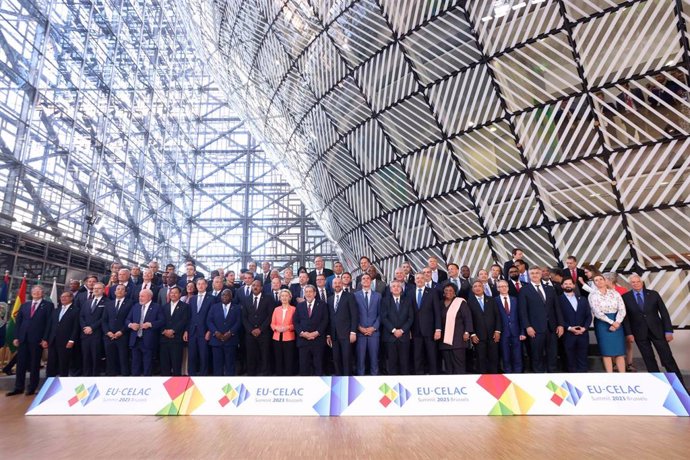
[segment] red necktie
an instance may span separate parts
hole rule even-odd
[[[571,273],[572,279],[576,284],[577,282],[577,273],[576,269],[571,269]]]
[[[504,297],[504,308],[506,312],[506,314],[510,315],[510,307],[507,300],[507,297]]]
[[[30,317],[32,318],[34,315],[36,308],[36,304],[35,300],[32,304],[30,312]]]
[[[517,281],[515,285],[516,285],[516,289],[518,293],[519,292],[521,288],[521,285],[519,281]]]
[[[311,318],[312,314],[312,307],[311,303],[309,304],[308,305],[308,317]]]

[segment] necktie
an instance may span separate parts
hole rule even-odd
[[[97,303],[96,299],[93,299],[90,309],[90,312],[93,313],[95,309],[96,303]]]
[[[577,273],[576,269],[571,269],[571,276],[574,283],[577,283]]]
[[[488,284],[489,283],[485,284],[485,295],[489,297],[491,296],[491,290]]]
[[[37,307],[37,302],[33,300],[30,312],[30,317],[32,318],[34,315],[35,311]]]
[[[644,301],[641,292],[637,292],[636,295],[637,304],[640,310],[640,311],[644,311]]]
[[[337,313],[338,308],[339,304],[339,299],[340,295],[336,295],[334,305],[334,311]]]
[[[515,284],[517,292],[519,292],[521,288],[521,284],[519,280],[515,282]]]
[[[457,278],[453,278],[452,280],[451,278],[451,282],[456,286],[456,290],[460,289],[459,280]]]
[[[93,295],[90,291],[88,295],[88,300],[93,300]]]
[[[477,299],[480,305],[482,312],[484,312],[484,302],[483,298],[479,298],[479,296]]]
[[[254,296],[254,300],[253,305],[255,312],[258,311],[258,296]]]
[[[368,291],[365,291],[365,304],[367,311],[369,308],[369,295]]]
[[[279,300],[278,295],[278,291],[274,291],[274,297],[276,302],[280,301]]]
[[[59,321],[61,320],[65,313],[67,309],[67,306],[63,306],[60,312],[59,317]]]
[[[304,298],[304,289],[302,286],[301,290],[301,294],[300,297],[303,298]]]
[[[247,286],[245,286],[245,296],[248,296],[249,294],[249,287]]]
[[[170,287],[167,287],[166,290],[166,302],[170,302]]]
[[[418,311],[421,307],[422,297],[423,291],[420,287],[417,292],[417,305]]]
[[[311,318],[312,314],[312,304],[310,303],[308,303],[308,317]]]
[[[203,303],[203,296],[199,296],[197,299],[197,312],[199,312]]]
[[[541,286],[542,285],[534,285],[535,289],[537,290],[541,297],[544,303],[546,301],[544,292]]]
[[[116,314],[119,313],[119,310],[121,306],[121,302],[123,301],[119,300],[116,303]]]
[[[143,305],[142,304],[141,309],[140,326],[137,332],[137,337],[141,338],[142,336],[143,338],[143,331],[142,326],[145,321],[145,305]]]
[[[510,307],[508,302],[508,298],[507,297],[503,297],[503,302],[505,311],[507,315],[510,315]]]
[[[227,304],[224,304],[223,306],[224,314],[224,318],[227,318],[228,311],[228,307]]]
[[[322,301],[326,302],[326,297],[325,290],[323,289],[321,289],[321,297]]]
[[[397,298],[395,299],[396,311],[398,311],[399,313],[400,309],[400,305],[399,298]]]

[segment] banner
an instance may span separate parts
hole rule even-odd
[[[51,378],[47,380],[29,409],[26,415],[122,415],[239,415],[314,416],[404,416],[459,415],[641,415],[689,416],[690,412],[690,396],[673,373],[639,373],[617,374],[595,373],[565,374],[505,374],[414,376],[316,377],[207,377]]]

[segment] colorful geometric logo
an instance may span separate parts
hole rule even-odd
[[[206,401],[203,396],[196,386],[191,378],[185,377],[171,377],[163,384],[172,401],[159,411],[156,415],[189,415]]]
[[[480,386],[498,400],[491,410],[488,415],[522,415],[527,413],[533,405],[535,400],[532,396],[505,376],[498,374],[485,374],[480,377],[477,382]]]
[[[392,387],[385,383],[378,388],[383,393],[383,397],[379,401],[386,409],[391,403],[395,403],[397,406],[401,407],[408,401],[412,393],[399,383],[398,383]]]
[[[560,407],[566,400],[574,406],[576,406],[582,397],[582,391],[566,380],[559,387],[554,381],[549,381],[546,386],[550,390],[554,393],[550,400],[555,404]]]
[[[335,376],[333,377],[321,377],[324,382],[330,387],[330,391],[319,400],[313,407],[316,412],[321,416],[340,416],[365,389],[355,377]]]
[[[246,387],[242,384],[234,388],[231,384],[226,384],[222,389],[224,396],[218,401],[221,406],[224,407],[228,404],[231,403],[238,407],[246,400],[250,397],[250,394]]]
[[[672,413],[678,416],[690,416],[690,396],[681,382],[674,373],[650,373],[654,376],[670,386],[668,393],[663,406]]]
[[[93,385],[87,389],[84,384],[81,384],[75,388],[76,395],[67,401],[70,407],[71,407],[79,402],[84,407],[99,396],[100,394],[96,384]]]

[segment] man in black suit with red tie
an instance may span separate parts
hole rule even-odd
[[[26,395],[34,395],[37,389],[39,382],[40,362],[46,333],[53,307],[52,303],[43,299],[44,291],[41,286],[34,286],[31,291],[31,300],[22,304],[15,320],[15,338],[12,344],[18,348],[17,355],[17,365],[14,390],[7,393],[7,397],[20,394],[25,390],[26,373],[28,369],[30,373],[29,385],[26,389]]]
[[[425,373],[425,363],[428,368],[428,373],[432,375],[437,374],[437,342],[441,337],[441,323],[440,300],[434,289],[427,287],[424,273],[416,273],[415,278],[415,288],[410,294],[414,303],[414,319],[412,329],[412,338],[415,374],[421,375]]]
[[[392,375],[404,375],[409,374],[410,351],[410,332],[414,319],[414,309],[412,296],[404,296],[402,292],[402,282],[396,279],[390,283],[390,295],[385,297],[382,301],[381,306],[382,341],[384,342],[387,356],[387,374]],[[413,287],[410,291],[414,291]]]
[[[542,271],[540,267],[534,267],[529,270],[530,282],[521,288],[518,299],[521,327],[526,331],[531,349],[531,360],[533,373],[557,372],[557,341],[564,333],[562,312],[558,305],[554,288],[541,284]]]
[[[675,373],[679,380],[684,385],[682,374],[674,358],[669,344],[673,339],[673,328],[670,316],[663,300],[657,291],[646,289],[640,275],[634,274],[628,278],[632,289],[622,296],[626,309],[626,316],[623,323],[627,341],[634,340],[638,347],[645,363],[648,372],[660,372],[659,367],[651,345],[655,348],[660,360],[666,371]]]
[[[65,377],[69,376],[69,371],[75,344],[79,336],[79,310],[73,302],[74,298],[70,291],[65,291],[60,296],[60,305],[52,311],[50,322],[46,336],[44,346],[48,348],[48,360],[46,372],[46,377],[51,377],[60,376]]]
[[[242,322],[245,331],[246,365],[246,373],[250,376],[270,376],[270,351],[271,331],[270,324],[275,306],[273,297],[263,293],[263,285],[261,280],[254,280],[252,284],[252,293],[242,306]]]
[[[104,285],[99,282],[94,284],[92,292],[92,299],[87,299],[82,303],[80,311],[81,347],[82,354],[83,372],[83,376],[98,376],[102,342],[103,338],[102,331],[102,317],[105,306],[110,304],[110,300],[104,296]]]
[[[473,367],[474,372],[482,374],[488,373],[493,374],[498,373],[499,345],[502,329],[502,320],[497,304],[492,296],[486,295],[485,286],[482,281],[476,280],[472,285],[472,295],[469,295],[467,301],[472,317],[473,330],[470,336],[475,352],[476,363]]]
[[[117,375],[126,376],[130,376],[129,353],[129,330],[126,321],[134,302],[126,298],[126,287],[123,285],[116,285],[110,288],[114,293],[114,300],[108,305],[106,305],[103,315],[102,325],[104,333],[104,341],[106,361],[106,373],[109,377]]]
[[[562,273],[563,279],[570,279],[573,281],[575,288],[575,292],[583,296],[588,297],[589,292],[582,288],[583,283],[580,282],[585,280],[585,274],[583,269],[577,267],[577,259],[573,256],[568,256],[566,259],[566,267],[562,269]]]
[[[351,355],[352,345],[356,340],[356,335],[358,323],[358,308],[353,294],[343,291],[343,282],[341,278],[334,278],[332,281],[334,292],[327,300],[329,319],[329,327],[326,339],[328,346],[332,347],[335,375],[343,376],[350,375],[351,371]]]
[[[168,293],[170,301],[163,306],[163,316],[164,320],[160,340],[160,359],[161,375],[166,376],[178,376],[182,375],[182,366],[183,350],[184,344],[183,339],[184,333],[188,327],[191,314],[190,307],[187,303],[180,301],[181,293],[179,286],[175,286],[170,289]]]
[[[304,301],[297,304],[293,320],[297,337],[297,345],[299,357],[299,370],[301,376],[323,376],[323,361],[326,333],[328,326],[328,306],[316,298],[316,290],[314,286],[308,285],[304,289],[305,297]]]

